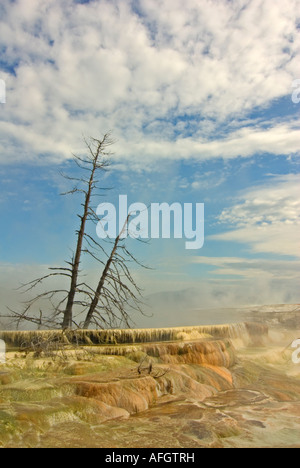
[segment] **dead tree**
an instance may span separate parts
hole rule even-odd
[[[127,308],[136,310],[142,312],[140,299],[141,295],[141,291],[134,280],[127,265],[127,261],[132,261],[144,267],[138,261],[127,249],[123,242],[122,235],[128,224],[130,217],[129,213],[122,229],[116,238],[99,280],[96,290],[92,292],[92,299],[85,319],[83,328],[89,328],[92,321],[98,326],[106,322],[105,316],[109,319],[109,326],[117,319],[121,317],[124,324],[130,327],[130,316],[128,315]]]
[[[83,211],[82,215],[78,215],[80,219],[80,227],[77,233],[77,242],[75,254],[68,270],[70,273],[71,279],[70,288],[68,294],[67,302],[62,324],[63,328],[71,328],[72,326],[74,301],[78,282],[79,269],[83,247],[83,242],[86,235],[86,224],[89,218],[93,218],[96,216],[94,211],[91,206],[91,198],[95,189],[97,189],[97,185],[96,174],[100,171],[105,170],[108,166],[107,154],[106,149],[113,144],[110,134],[105,134],[102,140],[92,138],[89,143],[86,139],[85,143],[89,151],[88,155],[85,159],[75,155],[75,161],[81,170],[89,172],[88,178],[81,178],[67,177],[68,179],[79,183],[80,187],[76,186],[69,192],[65,194],[84,193]]]
[[[22,312],[10,310],[10,316],[18,326],[25,320],[35,324],[40,328],[46,327],[50,328],[59,326],[63,329],[67,329],[73,326],[88,328],[92,323],[101,328],[124,325],[130,326],[130,315],[127,309],[142,312],[141,303],[141,291],[135,282],[129,268],[129,263],[135,263],[144,267],[128,250],[121,235],[128,223],[130,214],[127,218],[122,230],[114,241],[107,242],[103,245],[88,233],[87,222],[99,223],[99,219],[93,207],[92,198],[98,195],[99,185],[98,175],[103,171],[107,170],[109,163],[108,157],[111,153],[106,150],[114,143],[109,132],[101,140],[93,138],[84,141],[89,153],[84,157],[74,155],[74,161],[81,172],[88,175],[76,177],[63,175],[67,180],[76,184],[73,188],[63,194],[83,194],[82,213],[78,215],[80,222],[79,228],[76,232],[76,247],[72,260],[65,262],[68,266],[51,268],[48,274],[21,286],[23,292],[29,293],[43,284],[47,279],[64,278],[69,284],[63,287],[55,288],[39,293],[32,299],[26,301]],[[80,268],[83,254],[87,254],[101,265],[101,274],[96,289],[82,279]],[[51,314],[44,314],[40,309],[38,315],[35,310],[44,299],[50,302]],[[80,322],[76,321],[74,315],[74,308],[79,308]]]

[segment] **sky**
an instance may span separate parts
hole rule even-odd
[[[153,316],[146,322],[136,318],[137,325],[155,326],[177,324],[183,311],[188,321],[201,322],[201,315],[189,319],[191,308],[239,307],[244,305],[300,302],[300,251],[299,238],[300,216],[299,180],[300,10],[300,0],[279,0],[94,0],[2,0],[0,7],[0,78],[6,85],[5,103],[0,103],[0,210],[1,224],[0,247],[0,280],[1,308],[18,302],[20,298],[14,287],[68,260],[74,245],[81,198],[60,196],[68,184],[61,176],[61,172],[72,172],[72,154],[85,154],[84,137],[99,137],[111,130],[114,141],[110,172],[103,174],[102,185],[113,189],[104,193],[98,201],[117,204],[119,195],[127,195],[129,203],[205,203],[205,242],[201,250],[185,250],[185,239],[153,239],[146,246],[128,238],[128,245],[151,270],[134,269],[133,274],[147,297],[168,297],[174,292],[180,306],[180,311],[169,310],[162,321],[159,309],[154,307]],[[95,265],[87,264],[87,273],[93,282],[98,273]]]

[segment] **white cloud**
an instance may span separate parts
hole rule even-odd
[[[294,154],[299,152],[299,142],[300,134],[299,130],[294,128],[294,125],[280,124],[266,130],[249,127],[237,130],[224,138],[210,141],[198,135],[193,137],[179,138],[174,142],[158,140],[153,140],[149,138],[145,138],[137,142],[132,141],[126,144],[126,141],[120,141],[116,148],[125,156],[130,157],[134,160],[139,159],[141,154],[147,160],[164,158],[177,159],[196,159],[204,160],[221,157],[225,159],[230,159],[238,157],[249,157],[256,153],[263,153],[279,155],[284,154],[289,155]]]
[[[4,55],[1,59],[14,69],[14,74],[2,73],[7,85],[7,104],[1,108],[0,132],[3,136],[0,148],[1,162],[47,156],[59,160],[67,157],[79,147],[82,133],[96,135],[112,128],[119,141],[117,152],[120,158],[131,159],[139,166],[142,155],[148,162],[160,158],[203,158],[249,156],[256,152],[271,152],[288,155],[298,151],[299,134],[291,122],[271,124],[267,129],[260,127],[241,128],[220,139],[215,139],[216,128],[233,118],[240,120],[240,127],[248,112],[258,106],[267,106],[272,100],[291,94],[291,84],[298,72],[296,60],[300,42],[295,19],[299,0],[288,0],[284,5],[278,0],[261,0],[226,2],[175,0],[130,2],[101,0],[80,4],[72,1],[4,0],[1,5],[1,23],[0,38]],[[185,124],[182,115],[192,119],[192,126]]]
[[[197,264],[203,264],[215,267],[217,268],[212,272],[215,274],[225,276],[231,275],[250,279],[255,278],[259,281],[261,278],[271,280],[271,279],[292,280],[300,279],[300,260],[291,261],[281,260],[253,259],[237,257],[203,257],[199,256],[190,258],[190,262]]]
[[[228,241],[238,242],[249,246],[252,251],[258,253],[272,253],[300,257],[300,245],[299,241],[300,219],[299,180],[299,175],[290,174],[278,177],[273,177],[269,183],[262,187],[256,187],[246,191],[241,196],[235,205],[230,208],[225,209],[220,216],[220,221],[236,228],[223,233],[210,236],[210,239]]]

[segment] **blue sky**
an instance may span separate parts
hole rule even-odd
[[[103,186],[115,187],[100,200],[116,203],[119,194],[127,194],[130,202],[180,202],[205,203],[205,245],[200,251],[185,251],[184,240],[154,240],[143,248],[129,240],[132,249],[155,270],[133,272],[147,294],[168,291],[185,291],[190,288],[199,292],[199,307],[225,307],[267,303],[299,302],[300,257],[299,240],[299,114],[300,104],[292,101],[293,82],[299,78],[299,0],[287,0],[284,5],[278,0],[239,0],[234,2],[203,0],[95,0],[91,2],[23,0],[2,0],[0,8],[0,78],[6,82],[6,104],[0,104],[0,204],[1,226],[0,249],[0,292],[6,304],[17,300],[12,290],[15,284],[67,259],[74,244],[79,199],[59,196],[66,184],[58,172],[71,170],[71,153],[84,153],[82,135],[98,137],[111,129],[116,140],[111,170],[103,179]],[[95,273],[93,265],[86,264],[91,276]],[[155,316],[150,326],[160,323]]]

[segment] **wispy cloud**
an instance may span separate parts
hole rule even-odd
[[[215,267],[212,274],[226,276],[227,275],[251,279],[255,278],[259,281],[259,278],[268,279],[280,279],[285,280],[296,279],[300,279],[300,260],[291,261],[279,260],[253,259],[237,257],[202,257],[200,256],[191,258],[191,263],[207,265]]]
[[[297,0],[289,0],[282,9],[282,2],[267,0],[228,2],[217,2],[218,15],[214,1],[166,0],[160,2],[149,0],[130,2],[100,0],[82,4],[67,0],[63,2],[49,1],[4,0],[1,4],[1,61],[5,66],[1,74],[7,83],[7,103],[1,112],[0,132],[3,136],[0,150],[2,163],[46,157],[57,162],[69,156],[71,151],[80,150],[81,133],[97,135],[111,127],[119,141],[117,152],[120,158],[133,161],[133,166],[141,165],[141,154],[144,163],[161,158],[204,158],[248,156],[258,152],[271,152],[288,155],[298,151],[299,134],[291,120],[281,123],[275,122],[267,128],[261,126],[243,127],[243,120],[256,107],[267,107],[272,101],[291,93],[291,84],[298,72],[296,57],[299,52],[300,39],[297,30]],[[240,121],[238,128],[218,140],[216,131],[232,117]]]
[[[289,174],[290,175],[272,177],[269,183],[262,186],[246,190],[240,197],[232,207],[224,209],[219,218],[220,222],[235,229],[211,236],[209,239],[231,241],[241,243],[250,248],[253,252],[260,253],[270,253],[300,257],[300,245],[299,240],[300,218],[299,183],[299,175]]]

